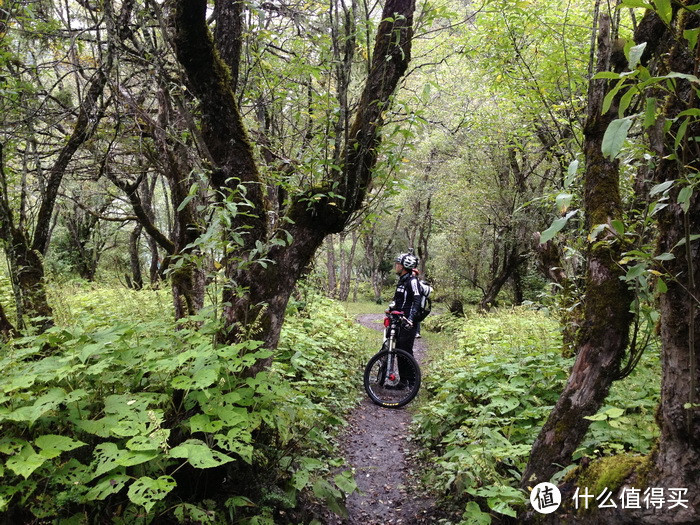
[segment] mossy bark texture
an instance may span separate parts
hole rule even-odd
[[[700,200],[697,189],[686,199],[679,199],[680,193],[700,172],[700,148],[694,137],[700,136],[700,124],[697,119],[688,120],[684,138],[678,139],[684,120],[682,112],[700,107],[697,86],[682,77],[654,91],[653,95],[663,100],[661,113],[657,118],[657,124],[649,129],[649,143],[657,162],[653,171],[653,181],[657,184],[674,181],[663,210],[658,213],[658,254],[671,253],[676,257],[663,263],[658,269],[667,280],[667,291],[659,296],[662,374],[661,401],[657,414],[661,435],[658,444],[650,455],[640,462],[619,485],[640,489],[653,488],[664,490],[667,497],[671,490],[683,490],[683,504],[658,508],[642,504],[639,509],[617,507],[602,509],[572,517],[567,523],[670,524],[700,524],[700,415],[697,409],[700,380],[697,335],[700,331],[700,294],[697,289],[700,278],[700,245],[689,236],[700,232]],[[694,10],[683,7],[698,6],[698,0],[673,3],[671,23],[663,22],[655,12],[649,10],[638,26],[635,36],[636,44],[648,43],[642,61],[654,75],[662,76],[672,72],[697,76],[700,69],[700,47],[692,48],[683,36],[686,31],[700,27],[700,17]],[[589,482],[585,478],[574,480],[579,487]],[[558,518],[551,516],[546,522],[559,522]],[[619,458],[610,458],[612,465]]]
[[[586,293],[583,322],[577,342],[577,357],[564,390],[533,445],[529,462],[522,478],[522,487],[526,488],[549,479],[561,466],[569,464],[573,453],[583,438],[590,424],[585,417],[595,414],[602,404],[617,373],[628,342],[629,327],[632,319],[629,311],[632,297],[625,284],[620,278],[622,271],[617,262],[620,258],[620,246],[611,227],[589,247],[587,257]],[[604,157],[601,151],[602,138],[608,125],[615,117],[616,107],[603,114],[601,110],[608,86],[604,80],[593,80],[590,85],[584,147],[586,162],[584,186],[584,203],[588,228],[622,219],[618,162]],[[598,38],[598,71],[607,70],[611,50],[610,33],[610,19],[602,15]]]
[[[225,269],[230,283],[223,295],[225,327],[221,339],[231,341],[250,336],[261,337],[270,349],[277,345],[287,302],[296,282],[327,235],[342,231],[351,215],[363,205],[375,165],[384,113],[390,103],[391,97],[410,60],[414,0],[387,0],[377,34],[372,62],[342,157],[342,165],[323,186],[310,189],[289,204],[284,229],[291,235],[291,242],[283,245],[268,242],[280,233],[269,230],[264,192],[265,182],[259,173],[253,153],[236,101],[229,67],[236,56],[235,45],[240,25],[227,23],[228,33],[216,32],[216,44],[206,24],[206,0],[179,0],[174,3],[174,40],[178,59],[185,69],[190,87],[201,103],[202,132],[213,166],[211,183],[224,196],[245,187],[245,198],[251,205],[247,213],[235,216],[230,234],[243,231],[244,244],[230,256]],[[252,253],[262,245],[268,264],[251,263]],[[255,367],[267,366],[265,361]],[[230,64],[227,68],[222,57]],[[227,49],[221,54],[220,47]]]
[[[668,290],[659,297],[662,375],[661,401],[657,416],[661,434],[658,445],[651,457],[644,482],[647,487],[687,489],[685,505],[661,512],[645,508],[634,511],[611,511],[606,518],[615,523],[654,524],[700,524],[700,415],[698,408],[700,377],[698,367],[700,316],[698,284],[700,277],[699,241],[690,242],[690,235],[700,232],[700,198],[696,187],[685,208],[678,201],[679,193],[700,170],[700,149],[694,137],[700,136],[700,124],[696,119],[688,124],[684,139],[677,143],[676,139],[683,121],[680,112],[700,107],[696,86],[684,79],[678,79],[666,94],[663,113],[649,133],[650,145],[659,161],[653,174],[656,184],[674,180],[675,184],[669,194],[668,205],[658,215],[658,253],[673,253],[676,257],[657,269],[666,275]],[[699,48],[691,49],[682,35],[688,30],[700,27],[700,16],[675,4],[671,25],[662,25],[654,12],[647,13],[636,35],[637,42],[649,41],[650,28],[662,28],[654,32],[653,66],[656,74],[663,75],[674,72],[697,76],[700,68]],[[664,131],[665,122],[673,122],[669,132]],[[699,2],[695,0],[681,3],[697,6]]]

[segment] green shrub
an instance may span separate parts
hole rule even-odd
[[[490,522],[489,512],[515,516],[517,507],[526,501],[526,495],[517,488],[533,442],[557,400],[574,359],[563,359],[560,354],[560,334],[557,323],[539,312],[518,308],[465,319],[453,338],[458,344],[452,348],[431,348],[430,368],[425,375],[428,393],[415,416],[417,438],[428,450],[425,455],[433,463],[430,484],[449,494],[454,503],[464,507],[464,523]],[[630,378],[613,386],[608,403],[594,419],[591,429],[576,456],[591,455],[620,449],[646,452],[654,439],[652,410],[658,399],[658,367],[648,366],[643,362]],[[626,407],[624,411],[612,408],[617,406]],[[447,328],[455,330],[451,321]],[[647,365],[654,357],[647,356]]]
[[[70,311],[76,325],[53,328],[41,336],[23,338],[3,347],[0,361],[6,378],[0,390],[0,510],[12,524],[73,517],[76,522],[176,521],[205,523],[226,520],[272,524],[280,512],[298,512],[301,497],[321,500],[342,514],[344,494],[356,489],[348,471],[331,477],[330,469],[342,463],[332,456],[329,433],[342,422],[342,413],[358,394],[348,379],[358,360],[351,325],[338,306],[325,301],[307,304],[306,315],[291,319],[285,327],[279,361],[269,370],[248,378],[243,370],[257,359],[271,355],[255,340],[234,345],[216,345],[213,336],[218,328],[205,312],[198,330],[172,324],[156,309],[148,314],[161,319],[149,322],[132,323],[100,320],[97,305],[91,314],[83,297],[80,312]],[[104,327],[86,330],[77,324]]]

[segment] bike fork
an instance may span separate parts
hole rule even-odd
[[[389,353],[387,357],[387,372],[384,386],[394,386],[399,383],[400,379],[398,367],[398,360],[395,351],[395,335],[392,331],[388,346]]]

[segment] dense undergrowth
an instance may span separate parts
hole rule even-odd
[[[561,358],[559,328],[556,322],[539,312],[520,308],[498,311],[488,315],[471,315],[463,319],[435,316],[425,321],[425,328],[441,331],[430,337],[430,359],[421,403],[414,418],[414,430],[430,468],[429,485],[438,488],[444,496],[445,503],[463,509],[463,523],[490,523],[494,517],[516,516],[518,506],[526,501],[526,495],[517,488],[533,442],[562,390],[574,359]],[[614,384],[603,408],[595,415],[588,434],[574,456],[575,461],[584,456],[595,457],[623,451],[640,454],[648,453],[657,435],[653,414],[659,399],[659,358],[650,350],[630,377]],[[555,483],[574,465],[565,467],[554,479]]]
[[[3,347],[0,358],[4,379],[0,392],[0,507],[5,522],[15,524],[45,522],[61,519],[60,523],[308,523],[315,517],[308,509],[326,506],[342,514],[344,495],[356,489],[350,472],[337,472],[342,462],[332,448],[330,434],[343,424],[342,416],[358,396],[362,355],[356,329],[338,304],[310,293],[292,300],[274,367],[251,378],[244,373],[245,366],[270,353],[253,340],[226,347],[213,342],[218,325],[207,313],[178,326],[172,322],[167,293],[67,285],[70,289],[54,290],[57,326],[40,336],[27,336]]]

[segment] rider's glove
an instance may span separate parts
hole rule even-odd
[[[412,329],[413,327],[413,321],[407,318],[403,320],[404,327],[408,329]]]

